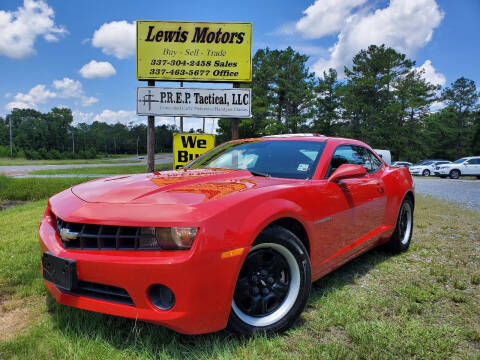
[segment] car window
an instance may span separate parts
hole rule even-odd
[[[312,179],[318,162],[322,154],[325,144],[324,142],[315,141],[277,140],[247,140],[236,142],[228,142],[213,149],[185,166],[185,168],[210,168],[241,169],[276,177],[299,179]]]
[[[468,159],[465,158],[462,158],[458,159],[452,163],[458,164],[462,163]]]
[[[471,165],[476,164],[480,164],[480,159],[471,159],[466,162],[469,164],[473,164]]]
[[[341,145],[335,149],[334,153],[332,156],[329,167],[326,174],[326,177],[329,177],[340,165],[345,164],[353,164],[360,165],[364,166],[368,173],[372,173],[378,170],[382,166],[382,162],[370,151],[364,147],[352,145]]]

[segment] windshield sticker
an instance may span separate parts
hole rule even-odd
[[[304,172],[308,170],[309,166],[308,164],[299,164],[297,168],[297,171],[301,171]]]

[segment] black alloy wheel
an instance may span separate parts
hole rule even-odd
[[[240,335],[251,335],[255,333],[276,333],[281,332],[289,328],[302,312],[306,304],[311,288],[311,272],[309,255],[299,238],[289,230],[279,226],[271,226],[262,231],[253,244],[241,268],[232,301],[232,306],[227,326],[228,330]]]
[[[389,241],[386,245],[391,251],[395,253],[399,253],[407,250],[410,244],[413,232],[413,214],[414,210],[413,201],[407,196],[403,201],[400,208],[398,216],[395,230],[392,236]]]
[[[266,316],[277,310],[285,299],[291,283],[291,276],[289,267],[285,258],[276,251],[271,248],[261,248],[249,253],[240,274],[234,296],[234,300],[239,310],[251,316]]]

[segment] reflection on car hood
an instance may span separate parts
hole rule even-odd
[[[293,181],[288,179],[270,178],[253,176],[249,171],[243,170],[215,169],[189,169],[187,170],[158,172],[145,174],[128,175],[105,178],[84,183],[73,187],[72,192],[81,199],[88,202],[109,203],[134,203],[143,204],[147,203],[158,204],[196,204],[206,201],[219,199],[231,194],[246,191],[250,189],[286,183]]]

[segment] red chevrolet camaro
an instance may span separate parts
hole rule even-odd
[[[408,169],[387,166],[369,146],[357,140],[298,134],[231,141],[217,147],[190,163],[182,170],[110,177],[81,184],[57,194],[50,199],[39,228],[45,284],[59,303],[87,310],[158,323],[182,333],[195,334],[217,331],[226,327],[239,334],[282,331],[288,328],[302,312],[310,292],[311,283],[353,258],[384,242],[395,252],[407,250],[412,236],[414,201],[414,188]]]

